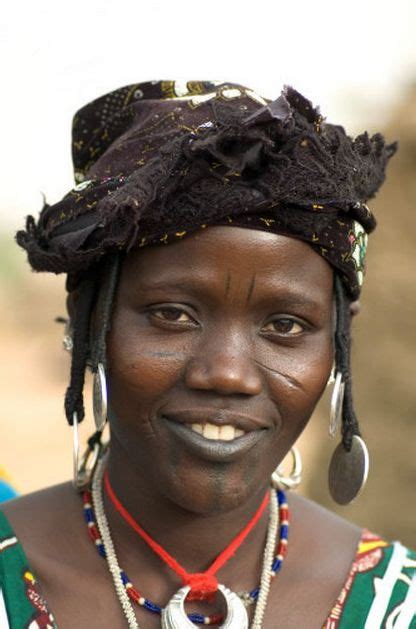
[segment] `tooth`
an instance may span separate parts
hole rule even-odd
[[[203,428],[202,424],[194,423],[195,424],[191,424],[191,429],[195,432],[202,435],[203,433]]]
[[[237,438],[242,436],[246,433],[242,430],[237,428],[235,430],[235,438]]]
[[[228,425],[224,425],[220,427],[219,432],[219,439],[225,440],[226,441],[230,441],[234,439],[235,437],[236,430],[234,426]]]
[[[219,427],[209,423],[206,423],[203,427],[203,436],[208,439],[215,440],[219,438]]]

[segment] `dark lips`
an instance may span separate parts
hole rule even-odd
[[[196,423],[201,423],[201,415],[199,415],[200,421],[179,422],[166,416],[162,418],[163,425],[192,452],[197,456],[208,461],[219,462],[231,462],[239,458],[245,454],[258,443],[261,439],[265,437],[268,431],[260,428],[250,430],[246,434],[231,441],[215,440],[210,440],[195,432],[185,424]],[[222,425],[232,423],[229,421],[225,421],[221,424],[217,420],[216,425]],[[246,430],[241,425],[233,424],[237,427]],[[214,422],[205,417],[210,423]]]

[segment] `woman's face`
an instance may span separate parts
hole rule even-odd
[[[129,254],[123,266],[108,343],[112,442],[129,466],[133,466],[153,489],[185,508],[202,513],[234,508],[264,487],[274,469],[293,445],[305,426],[327,382],[333,358],[333,274],[329,265],[305,243],[283,236],[238,227],[212,227],[167,246],[151,247]]]

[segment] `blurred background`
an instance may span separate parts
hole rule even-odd
[[[150,1],[141,4],[127,0],[60,3],[44,0],[33,3],[17,0],[2,11],[0,26],[0,57],[2,84],[0,106],[0,166],[2,177],[0,192],[0,465],[22,494],[71,478],[71,434],[63,415],[63,397],[68,377],[68,356],[62,349],[63,326],[54,322],[54,317],[65,314],[64,278],[32,273],[13,240],[15,230],[22,226],[26,215],[40,211],[43,193],[52,204],[73,186],[70,153],[71,115],[89,100],[125,84],[154,79],[226,79],[247,85],[274,99],[284,84],[291,84],[317,104],[329,121],[343,124],[351,134],[380,131],[390,140],[399,139],[400,149],[389,168],[387,184],[372,205],[380,225],[370,241],[367,279],[354,335],[354,369],[356,408],[372,459],[367,488],[352,506],[336,509],[328,495],[326,480],[329,460],[336,443],[328,437],[329,391],[324,397],[300,442],[306,472],[300,491],[363,526],[416,548],[416,287],[415,283],[416,187],[416,3],[412,0],[384,1],[363,0],[284,3],[259,0],[254,4],[241,1],[199,3]],[[83,424],[83,439],[92,429],[91,414]]]

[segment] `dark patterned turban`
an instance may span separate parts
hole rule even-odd
[[[28,217],[25,231],[18,232],[17,241],[27,251],[30,263],[35,270],[68,273],[71,287],[107,254],[147,245],[166,244],[206,226],[228,224],[270,231],[300,239],[308,243],[339,272],[352,299],[358,298],[363,278],[367,236],[375,227],[375,219],[365,203],[377,192],[384,179],[386,164],[397,148],[395,144],[386,145],[380,133],[370,138],[366,132],[352,140],[342,127],[326,123],[316,108],[303,96],[288,86],[275,101],[265,100],[250,89],[232,83],[156,81],[126,86],[110,93],[83,107],[74,117],[72,151],[77,185],[58,203],[43,206],[38,222]]]

